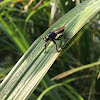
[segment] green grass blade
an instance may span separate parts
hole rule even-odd
[[[43,36],[46,36],[50,31],[54,31],[54,30],[59,28],[65,25],[65,29],[64,32],[66,36],[66,37],[71,38],[82,28],[84,24],[86,24],[89,19],[93,17],[100,9],[100,0],[86,0],[70,11],[61,18],[52,26],[42,35],[34,42],[30,48],[23,56],[14,67],[1,84],[0,87],[0,100],[4,100],[2,99],[8,100],[12,100],[10,99],[17,100],[23,100],[28,98],[29,96],[39,83],[43,77],[47,72],[60,53],[55,50],[55,46],[52,42],[48,45],[47,52],[48,53],[44,53],[44,45]],[[59,44],[59,42],[56,43]]]
[[[0,10],[4,8],[7,4],[11,3],[13,2],[11,1],[16,2],[21,0],[3,0],[5,1],[1,1],[0,4]]]
[[[80,66],[82,67],[75,68],[67,71],[58,75],[57,76],[52,78],[52,80],[57,80],[69,75],[70,75],[76,72],[89,68],[95,67],[96,65],[100,65],[100,62],[96,62],[91,64]]]
[[[29,46],[29,44],[27,42],[24,37],[23,38],[21,34],[21,36],[16,33],[12,30],[11,29],[9,26],[10,25],[6,23],[0,15],[0,20],[1,24],[0,22],[0,27],[7,35],[13,42],[20,50],[21,52],[25,53]],[[15,26],[15,28],[19,31],[15,24],[11,21]],[[26,46],[25,47],[25,45],[26,45]]]
[[[47,92],[56,87],[64,85],[61,83],[54,85],[48,88],[44,91],[42,93],[38,98],[37,100],[41,100],[42,98]]]
[[[54,82],[51,81],[50,77],[46,74],[42,81],[41,82],[43,87],[44,85],[45,89],[47,89],[51,86],[54,85]],[[50,100],[57,100],[55,99],[59,100],[63,100],[62,99],[59,94],[59,92],[55,89],[52,90],[48,92],[48,93]],[[44,92],[42,91],[41,91],[42,93]]]
[[[79,100],[86,100],[82,98],[80,94],[77,93],[75,89],[71,86],[67,84],[67,86],[65,83],[65,87],[69,89],[70,92],[71,90],[71,93],[75,95],[78,99]]]
[[[35,10],[32,11],[28,16],[25,21],[25,23],[26,25],[28,21],[32,15],[36,13],[36,12],[44,7],[49,5],[49,4],[53,2],[53,0],[52,0],[48,2],[44,2],[46,3],[42,5]]]
[[[56,11],[58,3],[59,0],[55,0],[53,5],[51,9],[51,12],[49,22],[49,26],[51,26],[53,22]]]
[[[15,24],[9,16],[9,15],[6,14],[9,20],[14,27],[17,31],[21,39],[21,42],[25,48],[26,47],[28,50],[29,46],[29,45],[24,36]],[[13,37],[13,36],[12,35],[12,37]]]
[[[49,87],[43,91],[40,95],[37,100],[41,100],[46,93],[53,89],[58,87],[65,86],[70,90],[74,90],[71,92],[74,94],[79,98],[81,98],[78,100],[85,100],[73,89],[70,85],[66,85],[66,83],[69,83],[78,79],[84,78],[83,77],[79,77],[77,78],[72,78],[68,79],[65,81],[61,83],[55,84]],[[72,97],[72,95],[67,89],[68,94],[66,92],[66,95],[69,95],[67,94],[71,95]],[[70,97],[71,96],[69,96],[69,97]],[[74,96],[73,97],[74,99]]]

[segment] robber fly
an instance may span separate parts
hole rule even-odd
[[[65,27],[65,26],[62,27],[54,31],[49,33],[47,36],[48,37],[43,37],[43,39],[45,42],[45,52],[47,47],[47,42],[49,41],[53,41],[53,42],[56,46],[56,50],[58,51],[56,42],[54,41],[57,40],[62,40],[60,39],[63,35],[65,39],[65,36],[62,34],[59,33],[62,33],[64,31]],[[59,34],[61,35],[59,35],[57,39],[56,36]]]

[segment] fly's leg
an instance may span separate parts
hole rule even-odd
[[[58,48],[57,50],[57,45],[55,41],[54,40],[53,38],[52,40],[56,47],[56,51],[59,52]]]
[[[65,38],[67,37],[63,34],[62,34],[56,39],[54,40],[60,40],[60,45],[61,49],[64,49],[65,46],[69,39],[70,41],[70,38]],[[65,37],[63,38],[67,40],[67,41],[63,46],[62,43],[61,37]]]
[[[66,38],[65,34],[64,36],[63,34],[64,39],[67,40],[65,44],[61,46],[63,47],[60,48],[64,49],[65,45],[67,44],[70,39],[71,38]]]
[[[65,34],[64,36],[63,34],[64,38],[64,39],[69,40],[71,38],[66,38]]]
[[[47,43],[46,41],[45,43],[45,49],[44,53],[46,53]]]
[[[62,44],[62,40],[60,38],[64,35],[62,34],[57,38],[54,40],[59,40],[60,42],[60,48]]]

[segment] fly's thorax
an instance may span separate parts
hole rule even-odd
[[[58,34],[57,34],[55,38],[56,39],[62,35],[62,33]]]

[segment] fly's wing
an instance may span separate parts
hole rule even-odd
[[[62,27],[54,31],[57,35],[58,34],[64,31],[65,27],[65,26]]]

